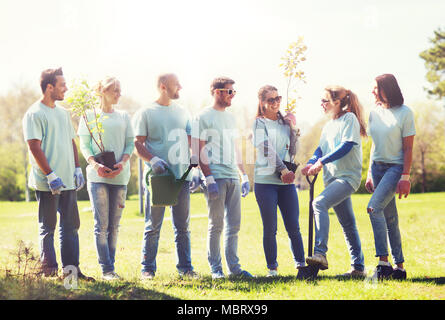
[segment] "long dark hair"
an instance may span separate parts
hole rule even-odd
[[[383,74],[375,78],[377,84],[379,99],[382,102],[389,105],[391,107],[400,106],[404,103],[404,99],[397,81],[393,74]],[[386,99],[382,96],[381,92],[384,92]]]
[[[266,96],[268,92],[273,91],[277,91],[279,90],[275,87],[271,85],[266,85],[262,87],[261,87],[258,93],[258,97],[259,101],[257,111],[256,117],[264,117],[265,111],[263,107],[261,106],[261,102],[264,101]],[[285,122],[283,117],[280,111],[278,111],[277,115],[279,120],[283,123]]]

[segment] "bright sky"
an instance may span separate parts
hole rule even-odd
[[[237,95],[233,102],[233,111],[247,108],[254,114],[258,102],[257,93],[261,85],[272,84],[279,88],[281,94],[285,96],[285,79],[278,65],[289,44],[303,35],[308,48],[307,60],[303,68],[307,75],[307,84],[300,86],[300,101],[297,116],[300,121],[312,123],[321,117],[320,97],[326,84],[340,84],[357,93],[365,107],[370,107],[373,100],[371,94],[373,78],[382,73],[394,73],[399,82],[407,104],[426,99],[425,67],[418,54],[429,47],[434,30],[445,24],[445,1],[429,0],[420,1],[348,0],[329,1],[269,0],[228,0],[224,1],[200,0],[141,1],[137,0],[41,0],[37,1],[1,0],[0,5],[0,94],[11,89],[13,84],[23,82],[31,84],[37,91],[40,73],[45,68],[62,66],[68,83],[75,78],[83,76],[93,82],[107,75],[114,75],[120,79],[124,95],[128,95],[141,104],[146,105],[157,98],[155,83],[157,75],[162,72],[176,72],[183,86],[180,102],[194,111],[211,101],[209,86],[212,79],[220,74],[234,78]]]

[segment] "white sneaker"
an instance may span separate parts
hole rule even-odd
[[[318,253],[314,255],[306,258],[306,261],[308,265],[312,265],[317,266],[322,270],[324,270],[328,269],[328,263],[327,258],[323,255]]]
[[[103,273],[102,279],[107,281],[120,280],[120,276],[115,272],[113,270],[112,272],[108,272],[104,274]]]
[[[225,278],[225,276],[223,272],[222,271],[218,271],[214,273],[212,273],[212,279],[220,279]]]
[[[277,269],[269,269],[268,272],[267,277],[276,277],[278,276],[278,272]]]

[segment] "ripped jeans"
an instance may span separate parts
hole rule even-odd
[[[94,219],[95,223],[94,228],[95,240],[99,263],[103,273],[114,271],[115,254],[116,250],[119,224],[125,204],[127,189],[127,185],[115,185],[102,183],[88,182],[88,191],[94,215]]]
[[[396,264],[404,263],[404,259],[402,250],[401,239],[398,221],[398,214],[396,206],[395,194],[397,185],[400,179],[403,169],[403,165],[379,163],[373,162],[371,168],[372,178],[375,190],[368,204],[367,210],[370,218],[374,234],[375,247],[376,251],[376,257],[384,256],[388,256],[388,251],[387,238],[391,247],[391,251],[395,265]]]

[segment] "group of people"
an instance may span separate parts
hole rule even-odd
[[[275,87],[268,85],[260,88],[252,141],[256,149],[254,192],[263,224],[263,246],[269,276],[278,276],[277,249],[277,207],[281,211],[296,269],[312,265],[324,270],[328,268],[329,209],[333,207],[342,227],[351,258],[351,269],[343,276],[366,277],[364,259],[350,196],[358,189],[361,180],[362,158],[361,137],[370,135],[373,141],[366,185],[367,190],[373,194],[367,208],[374,233],[376,256],[380,258],[376,269],[378,278],[406,279],[395,198],[395,194],[407,196],[410,191],[409,177],[415,131],[412,111],[406,105],[394,75],[385,74],[376,78],[373,92],[377,105],[371,112],[367,129],[364,121],[362,108],[355,93],[340,86],[326,87],[321,100],[321,106],[330,119],[323,128],[318,147],[301,171],[302,175],[317,175],[322,168],[325,188],[313,203],[315,222],[315,240],[314,255],[306,258],[299,223],[298,195],[294,184],[296,167],[294,163],[299,133],[294,115],[290,113],[283,116],[280,110],[281,97]],[[97,253],[104,280],[120,279],[114,268],[119,225],[124,207],[130,174],[129,158],[134,153],[145,162],[145,174],[162,175],[168,171],[179,179],[191,165],[198,165],[203,178],[203,189],[208,209],[207,255],[213,279],[225,278],[221,255],[221,235],[224,231],[224,253],[229,276],[249,278],[254,276],[241,267],[237,251],[241,217],[241,198],[250,193],[250,182],[242,162],[235,116],[228,110],[236,93],[233,79],[225,77],[215,78],[209,87],[214,104],[204,109],[193,119],[185,109],[175,102],[182,87],[176,74],[163,74],[158,77],[159,98],[149,106],[141,109],[131,119],[127,112],[115,108],[121,94],[120,82],[114,77],[104,78],[95,89],[101,100],[100,111],[89,113],[79,120],[78,133],[81,153],[87,161],[87,187],[95,222],[94,231]],[[83,274],[79,268],[79,244],[78,231],[80,224],[76,194],[85,184],[77,153],[76,136],[69,112],[55,103],[64,99],[67,88],[63,72],[60,68],[43,70],[40,82],[43,98],[32,105],[23,117],[24,140],[28,143],[32,168],[28,185],[36,190],[38,204],[39,232],[42,272],[46,276],[58,275],[58,265],[54,248],[54,233],[59,211],[62,267],[76,266],[79,279],[95,280]],[[171,207],[177,258],[176,268],[181,277],[199,278],[192,265],[190,230],[190,194],[197,185],[190,172],[178,195],[177,204]],[[165,207],[151,205],[150,186],[145,183],[145,224],[142,246],[141,279],[153,279],[157,270],[156,259]],[[114,152],[117,163],[110,168],[94,157],[104,150]],[[388,260],[387,237],[390,243],[395,269]],[[88,125],[100,120],[101,130],[92,131]]]

